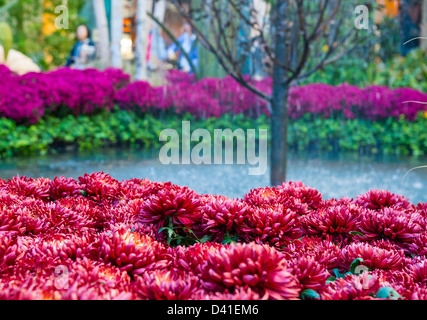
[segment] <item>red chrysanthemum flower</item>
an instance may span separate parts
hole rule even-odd
[[[173,261],[171,268],[173,272],[178,274],[187,273],[197,275],[201,272],[201,268],[209,255],[210,254],[218,251],[221,247],[221,245],[216,243],[208,243],[210,242],[202,244],[198,243],[194,245],[187,247],[179,246],[175,248],[170,248],[169,250],[172,257]]]
[[[85,258],[74,261],[70,261],[61,266],[66,273],[62,282],[58,281],[58,274],[55,274],[56,278],[54,281],[56,291],[60,293],[62,300],[127,300],[134,299],[134,294],[131,290],[131,279],[127,273],[114,266]]]
[[[383,208],[379,212],[368,210],[362,213],[360,225],[360,230],[363,234],[362,240],[372,240],[384,238],[400,243],[412,242],[414,238],[418,237],[421,231],[421,227],[418,222],[421,217],[416,213],[412,213],[408,214],[393,208]]]
[[[230,233],[234,233],[238,225],[242,223],[244,217],[248,214],[249,206],[241,201],[228,199],[224,197],[213,197],[203,206],[202,213],[203,213],[202,218],[201,227],[203,234],[211,237],[211,241],[216,242],[222,242],[226,232]]]
[[[136,279],[135,285],[133,287],[140,299],[155,300],[187,300],[192,299],[199,286],[198,278],[191,275],[172,275],[170,271],[161,270],[157,270],[152,272],[144,274]]]
[[[414,280],[416,282],[423,285],[427,284],[427,261],[423,260],[418,262],[407,265],[405,269],[406,271]]]
[[[100,202],[103,200],[109,201],[114,200],[118,198],[120,194],[120,184],[118,180],[114,179],[109,175],[102,172],[90,174],[85,174],[84,177],[79,177],[81,188],[87,195],[88,198],[95,201]]]
[[[121,182],[121,194],[120,198],[128,200],[139,199],[146,199],[151,196],[157,194],[161,190],[168,189],[172,187],[171,182],[163,183],[155,182],[145,179],[132,179]]]
[[[427,300],[427,288],[425,285],[421,285],[415,284],[415,285],[412,289],[411,296],[407,298],[409,299],[407,300]]]
[[[321,294],[321,300],[372,300],[380,288],[380,283],[378,279],[374,276],[369,276],[365,272],[360,275],[348,275],[344,278],[341,278],[329,283]]]
[[[247,194],[246,194],[244,198],[247,203],[253,206],[273,205],[285,202],[289,197],[288,195],[278,193],[275,187],[268,187],[264,188],[260,188],[252,190]]]
[[[262,296],[267,293],[270,299],[298,299],[300,288],[297,280],[287,265],[283,255],[275,249],[268,246],[252,244],[235,244],[227,246],[224,246],[216,252],[210,253],[202,269],[201,276],[202,285],[206,290],[222,292],[226,291],[233,292],[236,288],[248,286]]]
[[[293,259],[289,262],[292,272],[296,277],[301,285],[302,290],[308,289],[319,290],[325,286],[326,280],[330,277],[330,273],[327,270],[325,266],[320,264],[311,257],[302,257]]]
[[[123,271],[127,271],[133,274],[141,274],[148,270],[162,269],[166,268],[171,264],[171,260],[166,248],[163,245],[149,237],[144,236],[130,230],[125,226],[115,226],[112,230],[101,233],[97,242],[94,246],[100,254],[100,258],[105,262],[110,262],[117,266]]]
[[[353,236],[349,232],[358,230],[361,209],[359,206],[352,204],[347,204],[320,209],[317,211],[302,217],[300,221],[304,233],[308,235],[314,235],[325,236],[330,235],[334,241],[338,241],[341,242]]]
[[[295,212],[289,209],[284,208],[283,205],[276,205],[274,206],[264,206],[257,208],[253,208],[252,213],[245,216],[239,227],[239,232],[242,238],[248,242],[254,241],[257,243],[267,243],[277,247],[281,247],[288,244],[302,236],[299,220],[299,215]]]
[[[351,263],[358,258],[363,258],[363,265],[372,270],[374,269],[393,270],[400,270],[403,265],[403,259],[404,255],[403,251],[399,251],[392,249],[381,248],[367,243],[353,243],[341,249],[340,266],[341,272],[346,272],[349,270]]]
[[[161,228],[169,225],[172,223],[176,226],[180,226],[189,228],[197,222],[201,221],[202,213],[202,203],[197,194],[186,187],[182,188],[175,187],[170,189],[162,190],[147,199],[140,211],[140,223],[155,224]]]
[[[52,199],[55,200],[68,197],[73,197],[77,196],[81,194],[80,190],[81,188],[77,181],[71,178],[66,178],[62,176],[60,177],[55,177],[50,183],[49,194]]]
[[[257,292],[248,287],[244,288],[240,287],[236,288],[234,292],[208,292],[201,290],[194,295],[195,300],[210,300],[233,301],[247,301],[264,300],[268,300],[268,296],[267,292],[263,297]]]
[[[0,231],[0,275],[8,268],[14,265],[16,261],[20,259],[25,253],[27,249],[26,245],[20,241],[19,242],[19,238],[15,232],[6,232]]]
[[[24,177],[18,177],[14,177],[10,180],[8,180],[4,188],[11,193],[14,194],[26,197],[32,197],[45,200],[49,199],[50,180],[43,178],[36,179]]]
[[[427,232],[422,232],[418,237],[414,237],[412,242],[408,243],[405,247],[406,251],[407,251],[416,255],[421,256],[427,256]]]
[[[390,287],[394,289],[401,295],[403,299],[411,299],[414,289],[416,285],[413,278],[407,272],[394,270],[375,270],[371,273],[380,280],[381,287]]]
[[[276,188],[278,193],[287,195],[290,197],[298,199],[303,203],[307,204],[311,209],[317,209],[321,205],[322,197],[321,193],[315,189],[306,186],[301,182],[287,182]]]
[[[390,192],[386,190],[371,190],[364,194],[360,195],[356,198],[355,203],[362,207],[373,210],[380,210],[384,208],[394,208],[398,210],[413,210],[414,206],[404,197]]]
[[[292,243],[284,248],[284,252],[288,258],[298,258],[302,256],[306,257],[310,257],[331,271],[335,268],[339,267],[339,257],[341,254],[341,249],[328,238],[324,239],[314,236],[310,237],[305,236],[301,240],[297,240]]]

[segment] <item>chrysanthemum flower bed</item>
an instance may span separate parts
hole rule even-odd
[[[53,179],[16,177],[8,181],[0,180],[0,299],[241,299],[246,300],[271,299],[427,299],[427,238],[426,227],[427,203],[414,205],[405,198],[386,191],[373,190],[354,199],[324,199],[318,191],[299,183],[289,182],[277,187],[252,190],[242,199],[236,200],[214,195],[200,195],[185,187],[136,179],[120,182],[103,173],[95,173],[76,180],[62,177]]]

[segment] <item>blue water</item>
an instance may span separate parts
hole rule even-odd
[[[76,178],[87,173],[103,171],[119,180],[135,178],[145,178],[155,181],[170,181],[175,184],[189,187],[200,193],[220,194],[233,198],[240,198],[252,189],[269,185],[269,173],[259,176],[248,176],[248,165],[163,165],[158,161],[158,152],[148,152],[114,149],[86,153],[77,153],[73,152],[53,155],[0,161],[0,178],[7,179],[17,175],[24,176],[53,178],[60,175]],[[288,166],[288,180],[300,181],[319,190],[325,198],[354,197],[371,189],[387,189],[392,192],[406,196],[412,203],[427,202],[427,168],[412,171],[402,180],[405,174],[411,169],[418,166],[427,165],[427,158],[417,158],[390,156],[362,156],[355,154],[299,153],[290,155]]]

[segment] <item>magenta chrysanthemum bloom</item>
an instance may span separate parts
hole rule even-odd
[[[166,268],[172,263],[166,249],[163,245],[149,237],[143,236],[130,230],[125,226],[118,226],[109,231],[101,233],[97,242],[94,246],[103,261],[112,263],[120,268],[120,270],[130,272],[133,274],[141,274],[149,270],[162,269]]]
[[[175,248],[170,248],[169,250],[172,257],[173,261],[171,268],[173,272],[178,274],[187,273],[197,275],[201,272],[201,268],[209,255],[209,254],[217,252],[221,247],[221,245],[216,243],[208,243],[210,242],[202,244],[198,243],[194,245],[187,247],[179,246]]]
[[[235,244],[227,246],[224,246],[216,252],[209,254],[207,260],[204,265],[200,276],[203,287],[207,290],[222,292],[226,291],[233,292],[236,288],[248,286],[262,296],[267,293],[270,299],[298,299],[300,290],[298,281],[291,272],[292,271],[287,265],[283,255],[273,248],[264,245],[248,244]]]
[[[164,183],[155,182],[145,179],[132,179],[121,182],[121,198],[128,200],[139,199],[146,199],[151,196],[157,194],[161,190],[168,189],[172,186],[170,182]]]
[[[368,210],[362,213],[360,225],[360,230],[363,234],[363,240],[372,240],[384,238],[400,243],[412,242],[414,238],[418,237],[421,231],[421,226],[419,225],[420,215],[416,213],[407,213],[391,208],[383,208],[379,212]]]
[[[268,187],[264,188],[260,188],[252,190],[247,194],[245,196],[245,201],[249,204],[253,206],[274,205],[284,202],[290,197],[286,195],[278,193],[275,187]]]
[[[254,241],[257,243],[266,243],[277,247],[281,247],[288,244],[302,236],[299,220],[299,215],[295,212],[289,209],[285,209],[283,205],[277,205],[273,206],[265,206],[253,209],[252,214],[246,216],[239,227],[239,233],[244,240],[248,242]]]
[[[146,300],[188,300],[193,298],[193,296],[199,287],[199,279],[192,275],[172,275],[170,271],[157,270],[152,272],[144,274],[137,278],[134,286],[133,287],[138,294],[138,298]]]
[[[342,242],[345,239],[353,237],[350,233],[352,231],[357,231],[359,225],[361,208],[359,206],[352,204],[334,206],[327,208],[322,208],[317,211],[301,217],[300,222],[304,233],[308,235],[316,235],[323,236],[330,235],[334,241]]]
[[[303,203],[307,204],[311,209],[316,209],[320,206],[322,199],[322,194],[317,190],[306,186],[301,182],[287,182],[277,187],[278,194],[285,194],[293,198],[299,199]]]
[[[54,258],[59,258],[63,261],[70,259],[74,261],[79,258],[83,258],[90,255],[93,243],[95,239],[95,235],[90,232],[84,232],[80,235],[71,234],[58,234],[44,236],[36,238],[33,244],[28,249],[26,253],[25,260],[32,259],[37,259],[37,257],[48,256]]]
[[[407,244],[405,249],[409,252],[419,256],[427,256],[427,232],[423,232],[417,237],[413,238],[413,241]]]
[[[339,266],[339,258],[341,254],[341,249],[328,238],[324,239],[314,236],[312,237],[304,237],[300,240],[297,240],[292,243],[284,248],[284,252],[287,257],[297,259],[302,256],[306,257],[310,257],[319,263],[324,266],[329,270],[333,270]]]
[[[129,275],[118,268],[101,262],[83,258],[73,262],[69,261],[65,265],[68,278],[65,282],[59,284],[59,289],[57,283],[55,287],[56,291],[60,293],[62,300],[129,300],[134,299],[134,294],[131,290],[131,279]],[[55,275],[57,281],[58,274]]]
[[[289,266],[292,270],[292,272],[296,277],[301,285],[302,290],[309,289],[318,290],[324,287],[327,279],[331,276],[330,275],[325,266],[320,264],[311,257],[301,257],[293,259],[289,262]]]
[[[75,180],[71,178],[66,178],[62,176],[60,178],[56,177],[51,181],[50,182],[50,187],[49,194],[52,199],[55,200],[68,197],[73,197],[77,196],[81,194],[80,191],[81,187],[76,180]]]
[[[369,276],[364,274],[358,275],[348,275],[344,278],[341,278],[331,282],[326,286],[321,294],[321,300],[372,300],[380,288],[380,283],[378,279],[374,276]]]
[[[349,270],[351,263],[358,258],[363,258],[363,265],[372,270],[374,269],[393,270],[400,270],[403,265],[403,259],[404,255],[403,251],[399,251],[391,249],[380,248],[367,243],[353,243],[341,249],[340,266],[341,271],[346,272]]]
[[[26,197],[32,197],[45,200],[49,199],[50,180],[43,178],[36,179],[24,177],[18,177],[14,177],[6,183],[5,189],[11,193],[14,194]]]
[[[169,225],[172,223],[176,226],[181,226],[189,228],[197,222],[201,221],[202,213],[202,203],[198,195],[187,187],[181,188],[176,187],[170,189],[162,190],[147,199],[140,211],[140,223],[156,224],[161,228]]]
[[[86,174],[82,177],[79,177],[79,179],[82,190],[86,193],[88,198],[94,201],[100,202],[104,200],[110,201],[118,198],[120,194],[120,184],[118,180],[114,179],[109,175],[102,172],[98,172],[90,175]]]
[[[226,232],[230,233],[234,233],[238,225],[242,223],[243,220],[248,213],[249,207],[247,204],[237,200],[233,200],[222,197],[222,198],[217,197],[217,198],[212,197],[203,207],[202,211],[203,215],[202,217],[201,228],[203,232],[203,235],[207,235],[211,237],[211,241],[216,242],[222,242]]]
[[[236,288],[234,292],[207,292],[203,290],[196,293],[194,299],[199,300],[211,300],[232,301],[245,301],[264,300],[268,300],[268,296],[267,292],[263,297],[257,292],[248,287],[244,288],[240,287]]]
[[[390,192],[386,190],[371,190],[364,194],[360,195],[356,198],[355,203],[362,207],[373,210],[380,210],[384,208],[394,208],[398,210],[413,210],[414,206],[404,197]]]
[[[0,275],[8,268],[14,265],[16,261],[20,259],[24,255],[27,248],[19,240],[16,233],[12,232],[6,232],[0,231]]]
[[[413,263],[406,266],[406,270],[407,272],[414,280],[416,282],[423,285],[427,284],[427,260],[417,262]]]

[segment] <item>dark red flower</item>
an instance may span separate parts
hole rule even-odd
[[[99,254],[102,261],[112,263],[120,268],[120,270],[130,272],[138,275],[150,270],[161,269],[165,269],[171,264],[171,260],[166,248],[161,244],[149,237],[141,235],[137,232],[133,232],[126,227],[119,225],[101,233],[97,242],[94,246]]]
[[[365,272],[360,275],[348,275],[344,278],[341,278],[331,282],[326,286],[321,294],[322,300],[372,300],[380,288],[380,283],[378,279],[374,276],[369,276]]]
[[[183,188],[174,188],[162,190],[147,199],[140,211],[140,223],[156,224],[161,228],[169,225],[172,223],[176,226],[180,226],[189,228],[197,222],[201,220],[202,214],[202,203],[198,195],[193,191],[185,187]]]
[[[301,225],[305,234],[310,235],[316,235],[323,236],[330,235],[334,241],[344,241],[344,239],[350,238],[353,236],[349,233],[356,230],[357,232],[360,221],[360,215],[361,209],[358,205],[350,204],[334,206],[327,208],[322,208],[317,211],[304,216],[300,220]]]
[[[356,198],[355,203],[362,207],[369,209],[376,210],[380,210],[384,208],[394,208],[398,210],[413,210],[414,206],[404,197],[390,192],[386,190],[371,190],[364,194],[360,195]]]
[[[317,291],[324,287],[326,280],[330,277],[330,273],[327,270],[325,266],[318,263],[314,258],[310,257],[302,257],[293,259],[288,263],[291,268],[293,273],[299,281],[303,290],[308,289],[312,289]]]
[[[239,233],[244,240],[248,242],[254,241],[257,243],[267,243],[277,247],[281,247],[288,244],[302,236],[299,220],[299,215],[295,212],[289,209],[285,209],[283,205],[277,205],[271,206],[254,207],[251,214],[245,216],[239,227]]]
[[[303,203],[307,204],[311,209],[317,209],[321,205],[322,197],[321,193],[315,189],[306,186],[301,182],[287,182],[277,187],[278,194],[285,194],[293,198],[299,199]]]
[[[5,187],[10,193],[22,196],[28,197],[32,197],[45,200],[49,199],[50,180],[43,178],[36,179],[24,177],[18,177],[14,177],[10,180],[8,180]]]
[[[283,255],[274,249],[268,246],[252,244],[235,244],[227,246],[223,246],[216,252],[210,253],[202,269],[201,276],[202,285],[206,290],[213,291],[223,292],[227,291],[232,292],[237,288],[247,286],[261,295],[268,294],[269,299],[298,299],[300,291],[298,281],[292,274],[292,270],[288,267]]]
[[[371,270],[375,269],[392,270],[400,270],[403,265],[403,259],[404,255],[403,251],[399,251],[392,249],[381,248],[367,243],[353,243],[343,248],[342,247],[340,261],[341,271],[346,272],[348,271],[352,262],[358,258],[362,258],[363,260],[362,264]]]
[[[293,243],[289,245],[284,248],[284,253],[290,258],[298,258],[301,256],[308,257],[312,257],[316,261],[327,268],[330,271],[339,266],[339,258],[341,254],[341,249],[328,238],[324,239],[315,236],[311,237],[306,236],[299,240],[294,241]]]
[[[146,273],[136,279],[135,285],[133,287],[137,293],[139,298],[151,300],[187,300],[192,299],[198,288],[199,283],[198,278],[192,275],[180,275],[173,276],[170,271],[160,270],[156,270],[150,273]]]
[[[110,201],[118,198],[120,194],[120,183],[109,175],[102,172],[90,174],[85,174],[84,177],[79,177],[81,188],[87,195],[88,198],[94,201],[100,202],[104,200]]]
[[[203,235],[207,235],[211,237],[211,241],[216,242],[222,242],[226,232],[230,233],[234,233],[237,227],[249,213],[249,206],[241,201],[228,199],[224,197],[213,197],[209,200],[205,200],[206,203],[203,207],[202,211],[203,215],[202,217],[201,228],[203,232]]]
[[[400,243],[412,242],[414,238],[418,237],[421,231],[421,226],[419,225],[420,215],[416,213],[407,213],[391,208],[385,208],[377,211],[368,210],[362,213],[360,225],[360,230],[363,234],[362,240],[372,240],[384,238]]]
[[[81,194],[80,190],[81,188],[77,181],[71,178],[66,178],[62,176],[60,177],[55,177],[50,183],[49,194],[52,199],[55,200],[68,197],[73,197],[77,196]]]

